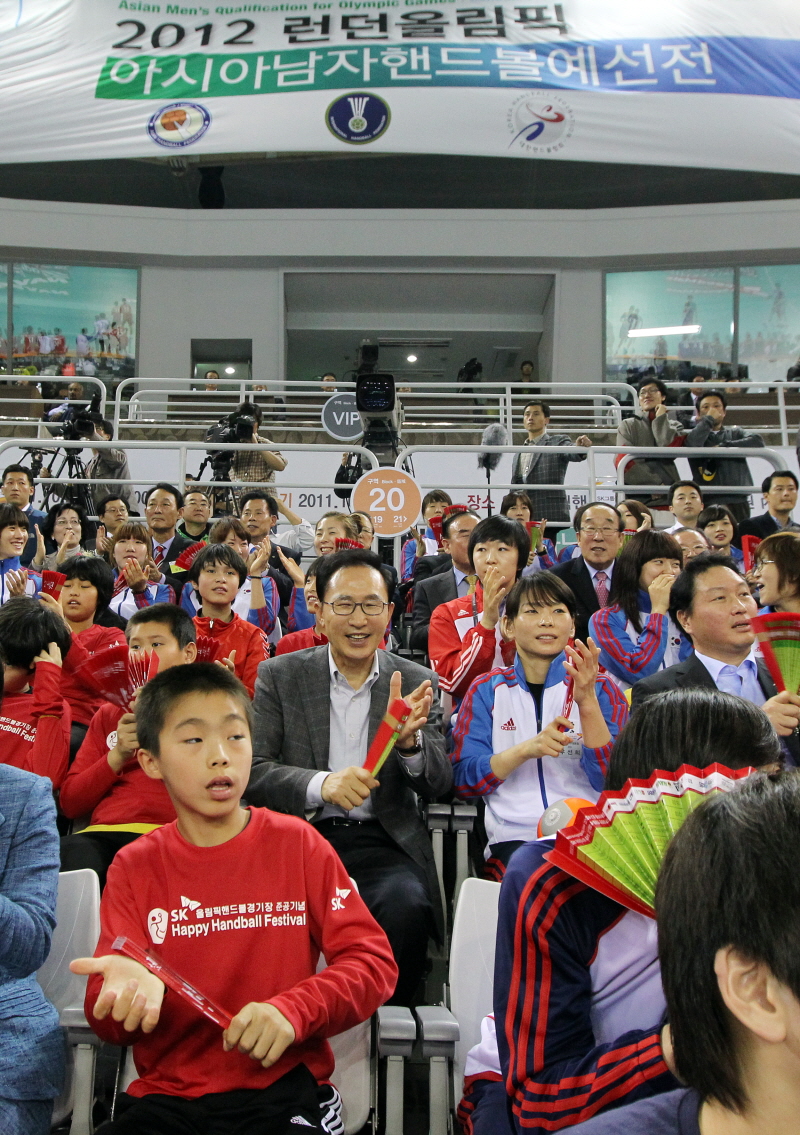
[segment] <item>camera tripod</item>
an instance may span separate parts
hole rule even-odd
[[[212,507],[212,515],[227,515],[238,516],[238,510],[236,492],[231,484],[227,484],[230,480],[230,472],[233,456],[231,454],[231,459],[223,464],[218,463],[210,456],[205,457],[198,471],[196,482],[199,483],[208,465],[211,465],[212,475],[209,495]],[[212,488],[216,484],[220,484],[219,488]],[[223,482],[227,483],[222,487]]]
[[[87,475],[87,468],[80,456],[80,451],[68,449],[63,452],[57,449],[51,452],[50,476],[59,484],[50,484],[44,487],[42,507],[44,511],[59,503],[68,503],[80,506],[88,517],[95,513],[95,504],[88,484],[74,484],[75,479],[85,479]],[[45,451],[32,449],[32,474],[35,478],[41,472]],[[56,464],[60,457],[60,464]]]

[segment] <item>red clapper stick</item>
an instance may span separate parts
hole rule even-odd
[[[112,949],[141,964],[157,977],[169,988],[204,1015],[224,1029],[230,1025],[232,1018],[228,1013],[187,981],[168,965],[153,951],[147,951],[126,936],[120,936],[113,942]]]
[[[389,705],[370,747],[363,767],[375,777],[376,777],[395,744],[401,730],[411,714],[412,708],[403,698],[397,698]]]
[[[561,716],[568,718],[573,706],[574,696],[574,680],[572,676],[569,676],[566,683],[566,691]],[[567,645],[574,648],[574,640],[570,639]],[[559,726],[559,731],[566,732],[566,726]]]

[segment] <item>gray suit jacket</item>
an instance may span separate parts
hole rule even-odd
[[[568,435],[546,433],[534,443],[529,443],[535,452],[524,480],[522,474],[522,461],[526,454],[516,454],[513,461],[511,483],[517,485],[554,484],[563,482],[569,463],[573,461],[583,461],[587,459],[586,449],[576,446]],[[566,495],[563,490],[543,490],[526,489],[531,501],[533,519],[545,518],[549,521],[569,521],[570,517]],[[547,446],[574,446],[574,454],[553,454],[546,451]]]
[[[330,679],[327,645],[277,657],[259,665],[254,698],[255,721],[253,766],[246,796],[249,803],[302,817],[306,814],[306,787],[315,774],[329,767]],[[417,795],[428,801],[448,793],[452,786],[452,768],[445,752],[437,676],[426,668],[389,652],[378,650],[379,676],[371,691],[369,733],[370,744],[386,710],[391,676],[396,669],[402,676],[402,693],[409,693],[425,679],[431,679],[435,694],[427,724],[422,731],[423,771],[411,776],[399,755],[391,753],[379,775],[380,787],[373,791],[374,815],[394,841],[426,872],[440,934],[444,928],[431,842],[417,808]]]
[[[454,572],[451,568],[446,571],[419,581],[414,588],[414,598],[410,645],[412,650],[427,653],[428,641],[428,630],[432,612],[438,606],[459,597]]]

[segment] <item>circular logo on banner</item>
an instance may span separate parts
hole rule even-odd
[[[392,537],[403,534],[416,520],[421,510],[422,496],[421,491],[414,478],[404,471],[391,467],[384,467],[364,473],[354,486],[351,501],[351,510],[368,512],[372,519],[377,537]]]
[[[537,155],[554,154],[562,150],[574,131],[574,115],[570,106],[558,96],[548,95],[547,99],[527,93],[515,100],[507,114],[507,127],[512,136],[509,148],[514,147],[528,153]]]
[[[391,116],[388,104],[382,98],[367,92],[354,92],[337,98],[326,109],[326,123],[330,131],[342,141],[351,144],[364,144],[375,140],[385,132],[390,123]]]
[[[357,441],[363,434],[363,426],[360,415],[356,407],[356,396],[352,393],[337,393],[327,400],[322,409],[321,416],[322,425],[326,432],[336,440],[345,441]]]
[[[175,102],[164,107],[152,115],[148,123],[148,132],[153,140],[160,145],[171,148],[180,148],[190,145],[204,135],[210,126],[211,116],[203,106],[189,102]]]

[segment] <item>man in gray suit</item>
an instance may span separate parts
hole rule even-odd
[[[278,657],[260,665],[254,696],[255,720],[253,769],[246,797],[253,804],[308,818],[335,847],[367,905],[390,939],[400,971],[393,1002],[408,1005],[424,972],[428,935],[442,933],[443,919],[430,840],[417,810],[417,796],[429,801],[450,791],[452,770],[444,749],[436,676],[428,669],[379,649],[393,609],[388,601],[389,577],[377,555],[366,550],[349,549],[327,557],[315,580],[321,610],[318,619],[329,645]],[[402,695],[413,708],[376,780],[362,767],[370,744],[392,699]]]
[[[565,474],[570,462],[586,460],[586,454],[580,450],[592,446],[591,439],[585,435],[578,437],[574,444],[576,450],[574,454],[547,453],[545,447],[556,446],[574,446],[571,438],[565,434],[548,433],[548,429],[551,413],[549,404],[537,399],[527,403],[523,412],[523,423],[528,436],[524,444],[533,448],[530,453],[517,454],[514,459],[511,480],[514,485],[556,484],[564,482]],[[555,489],[527,490],[531,503],[531,515],[536,518],[544,517],[549,521],[569,522],[569,512],[565,491]]]

